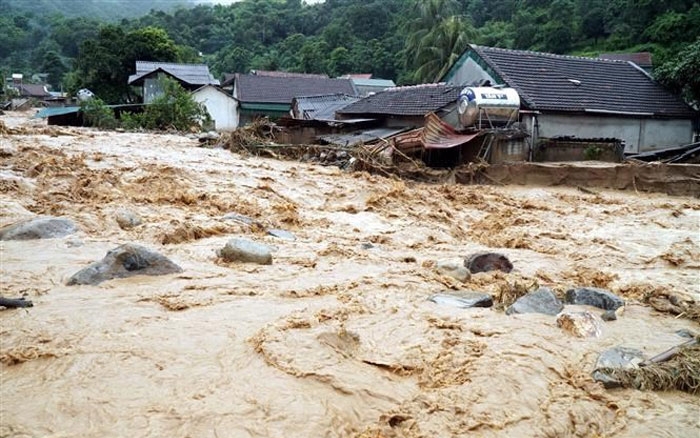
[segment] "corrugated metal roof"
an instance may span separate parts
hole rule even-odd
[[[69,107],[50,107],[44,108],[37,112],[34,117],[37,118],[45,118],[53,116],[63,115],[78,112],[82,108],[75,106]]]
[[[422,134],[422,142],[425,149],[447,149],[467,143],[479,136],[481,132],[470,134],[461,134],[456,132],[454,128],[440,119],[437,115],[431,113],[426,116],[426,120]]]
[[[407,130],[407,128],[377,128],[377,129],[358,131],[347,134],[340,134],[320,136],[319,139],[331,144],[349,147],[364,143],[369,143],[388,138],[398,134]]]
[[[77,106],[64,106],[62,107],[50,107],[44,108],[39,111],[35,114],[34,118],[44,118],[80,112],[81,107]],[[146,106],[143,104],[118,104],[116,105],[105,105],[108,107],[113,109],[124,110],[128,108],[140,108]]]
[[[352,79],[356,86],[385,87],[383,88],[395,87],[396,85],[393,80],[379,79],[352,78]]]
[[[210,73],[207,65],[203,64],[185,64],[142,61],[136,61],[136,74],[129,76],[128,84],[132,84],[137,83],[147,76],[157,71],[162,71],[172,76],[181,81],[191,85],[219,85],[219,81],[215,79]]]
[[[310,120],[333,120],[337,111],[352,103],[356,102],[360,98],[340,93],[342,94],[335,94],[311,96],[295,97],[292,102],[292,106],[295,118]]]

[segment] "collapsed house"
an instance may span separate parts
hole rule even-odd
[[[698,114],[678,97],[655,82],[644,69],[631,62],[560,55],[470,45],[441,80],[453,85],[467,85],[485,83],[498,87],[509,87],[516,90],[521,100],[521,121],[529,131],[533,148],[539,148],[545,145],[556,146],[560,137],[571,143],[572,138],[582,143],[581,148],[591,150],[608,139],[614,139],[624,143],[624,152],[630,154],[692,143],[694,132],[698,127]],[[591,145],[582,144],[591,139]]]

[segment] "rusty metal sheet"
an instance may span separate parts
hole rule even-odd
[[[460,134],[451,126],[441,120],[438,116],[433,113],[429,113],[426,117],[426,121],[422,135],[422,142],[425,149],[445,149],[455,147],[470,142],[481,134],[480,132],[469,134]]]

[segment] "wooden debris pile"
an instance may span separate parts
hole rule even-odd
[[[652,358],[640,364],[639,367],[612,369],[607,368],[601,370],[609,374],[625,388],[634,388],[640,390],[656,390],[660,391],[671,390],[678,390],[687,392],[691,394],[700,394],[700,345],[697,338],[682,345],[671,349]]]

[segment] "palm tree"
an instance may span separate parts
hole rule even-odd
[[[419,82],[431,81],[436,82],[446,73],[467,47],[469,40],[475,36],[474,27],[459,16],[452,16],[446,18],[427,34],[421,40],[415,55],[415,64],[417,68],[413,77]]]
[[[457,3],[453,0],[417,0],[413,5],[412,13],[417,17],[408,23],[407,27],[408,35],[403,53],[407,68],[415,70],[414,78],[417,82],[434,81],[439,79],[466,48],[469,39],[473,37],[475,32],[470,23],[460,16],[454,14],[457,10]]]

